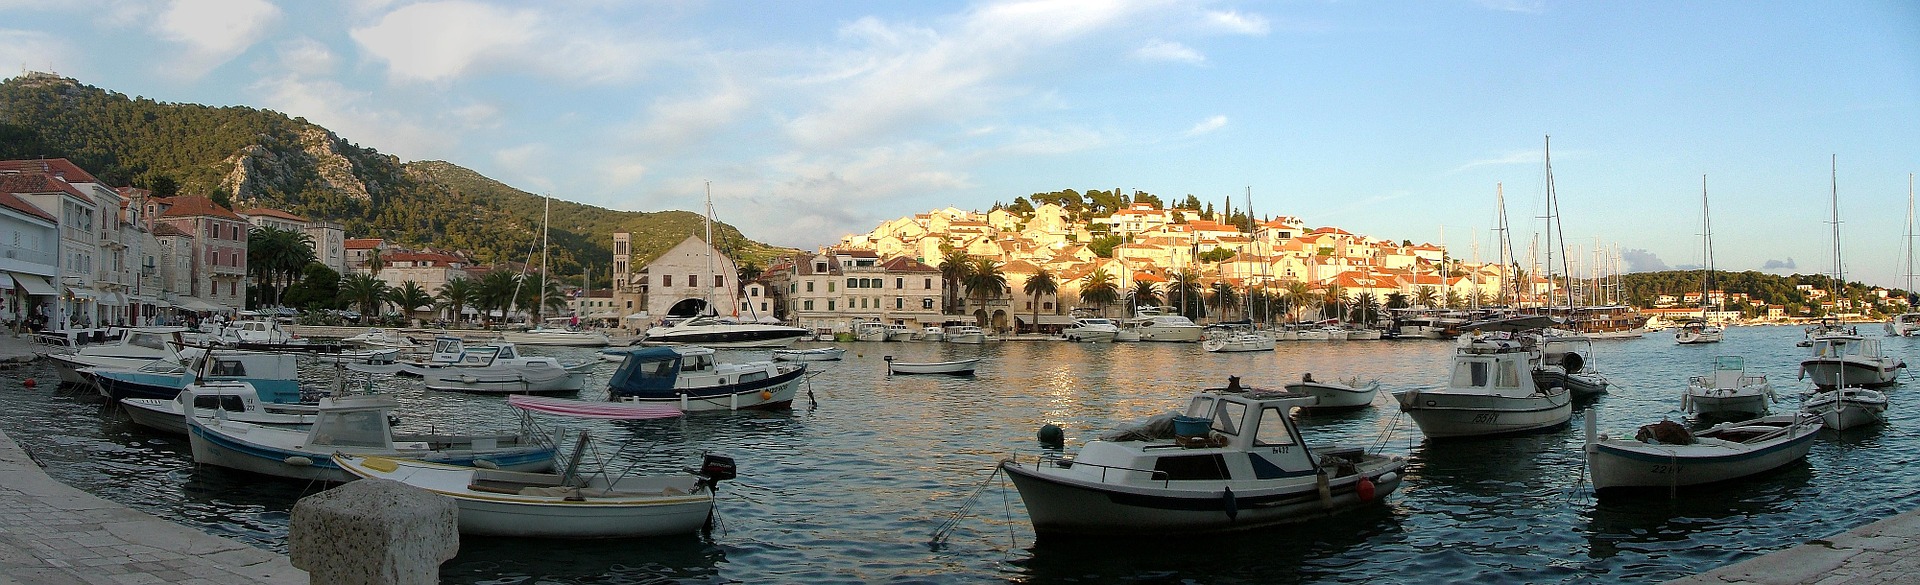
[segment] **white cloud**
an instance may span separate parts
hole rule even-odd
[[[500,109],[491,103],[475,102],[462,106],[454,107],[446,112],[449,117],[465,128],[474,129],[490,129],[499,127],[504,122]]]
[[[517,10],[464,0],[449,0],[406,5],[387,13],[371,25],[350,30],[350,36],[371,56],[387,64],[390,78],[403,81],[442,82],[482,71],[501,70],[525,71],[594,83],[607,83],[633,79],[650,66],[675,53],[679,45],[636,38],[632,33],[604,24],[602,15],[590,12],[567,12],[565,7]]]
[[[1023,155],[1058,155],[1105,147],[1112,142],[1109,137],[1099,132],[1082,128],[1045,129],[1023,128],[1015,132],[1015,141],[997,149],[999,153]]]
[[[1157,61],[1196,64],[1205,63],[1206,57],[1195,50],[1180,43],[1158,39],[1151,39],[1145,45],[1135,50],[1134,54],[1136,58],[1147,61]]]
[[[258,103],[263,107],[306,119],[329,129],[347,140],[411,160],[445,158],[459,138],[451,133],[424,127],[408,115],[398,111],[376,108],[372,94],[347,88],[336,82],[307,80],[296,76],[281,76],[262,80],[249,88],[258,94]]]
[[[306,37],[299,37],[280,43],[277,48],[281,67],[286,71],[297,75],[308,76],[326,76],[334,70],[335,57],[327,46],[313,39]]]
[[[187,53],[169,66],[177,73],[196,79],[244,52],[265,35],[269,27],[281,17],[281,11],[263,0],[175,0],[151,24],[156,37],[185,46]]]
[[[1539,0],[1476,0],[1481,6],[1493,10],[1531,14],[1543,13],[1545,9],[1544,3]]]
[[[637,132],[640,139],[656,144],[680,147],[697,142],[718,131],[735,123],[739,115],[753,103],[746,89],[727,81],[707,95],[677,100],[659,100],[650,106],[645,125]]]
[[[617,160],[605,160],[600,166],[600,173],[608,185],[615,187],[626,187],[637,183],[648,175],[649,169],[644,162],[637,160]]]
[[[1215,115],[1199,122],[1185,132],[1185,136],[1191,137],[1213,132],[1225,126],[1228,122],[1228,118],[1223,115]]]
[[[1455,173],[1483,166],[1499,166],[1521,164],[1543,164],[1543,155],[1541,151],[1535,150],[1516,150],[1490,158],[1486,158],[1470,161],[1449,171]]]
[[[556,184],[548,178],[547,170],[555,168],[551,163],[553,158],[552,149],[545,144],[531,143],[497,150],[493,153],[494,163],[520,176],[516,179],[510,178],[500,178],[505,182],[539,193],[552,193]]]
[[[1271,28],[1266,18],[1259,15],[1245,15],[1231,11],[1209,11],[1205,13],[1205,21],[1210,27],[1232,33],[1259,36],[1268,34]]]

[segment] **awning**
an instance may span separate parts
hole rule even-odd
[[[629,320],[645,320],[651,317],[647,312],[639,312],[627,315],[624,319]]]
[[[189,311],[208,312],[216,312],[228,310],[224,307],[218,306],[193,296],[181,296],[176,299],[175,306]]]
[[[117,292],[108,291],[101,294],[100,300],[101,304],[112,306],[123,306],[126,304],[125,297]]]
[[[67,293],[76,299],[91,301],[98,298],[99,293],[91,288],[75,287],[67,287]]]
[[[36,275],[29,275],[17,273],[11,273],[12,279],[31,296],[57,296],[56,288],[44,277]]]

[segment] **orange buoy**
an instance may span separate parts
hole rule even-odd
[[[772,395],[773,394],[769,391],[764,390],[760,392],[760,397],[763,401],[771,399]]]
[[[29,388],[36,388],[37,384],[36,380],[32,378],[26,378],[23,382],[24,387]]]
[[[1358,482],[1356,486],[1357,494],[1362,502],[1369,502],[1375,498],[1375,486],[1370,478],[1362,477]]]

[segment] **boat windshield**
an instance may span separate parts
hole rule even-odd
[[[355,410],[343,412],[321,412],[311,432],[312,445],[322,445],[387,448],[390,440],[384,412],[380,410]]]
[[[1211,418],[1215,398],[1208,396],[1195,396],[1183,415],[1198,418]]]
[[[1213,430],[1230,435],[1239,434],[1239,422],[1244,420],[1248,405],[1232,401],[1221,401],[1214,414]]]
[[[1255,446],[1264,446],[1291,445],[1297,443],[1295,438],[1286,425],[1287,413],[1281,408],[1277,406],[1267,406],[1260,412],[1260,421],[1255,437]]]
[[[1517,364],[1511,360],[1491,361],[1474,360],[1459,362],[1455,368],[1452,383],[1453,387],[1488,387],[1491,382],[1494,387],[1505,388],[1519,388],[1519,375]]]

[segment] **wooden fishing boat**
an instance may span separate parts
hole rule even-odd
[[[895,360],[892,356],[885,356],[884,360],[888,363],[889,374],[935,374],[972,375],[982,359],[978,358],[939,362],[904,362]]]

